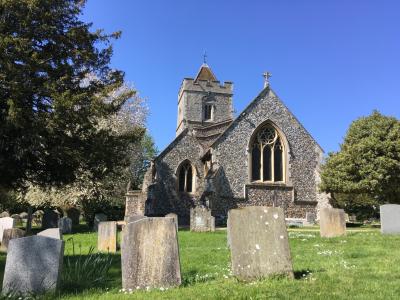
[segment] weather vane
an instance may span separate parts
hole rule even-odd
[[[206,64],[207,64],[207,56],[206,49],[203,54],[203,63]]]
[[[264,82],[264,87],[265,89],[268,85],[269,87],[269,78],[273,75],[269,72],[264,72],[263,75],[264,79],[265,77]]]

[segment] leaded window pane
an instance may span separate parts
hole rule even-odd
[[[282,146],[279,139],[278,139],[274,147],[274,180],[277,181],[283,181],[283,151]]]
[[[263,152],[263,181],[271,181],[272,179],[271,159],[271,149],[268,145],[264,147]]]
[[[255,144],[252,150],[252,180],[256,181],[261,179],[260,176],[261,156],[260,153],[260,148],[258,144]]]
[[[192,182],[193,176],[192,171],[192,167],[189,165],[187,169],[186,182],[186,191],[188,192],[192,192]]]

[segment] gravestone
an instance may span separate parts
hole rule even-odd
[[[229,227],[232,273],[241,280],[249,281],[274,275],[285,275],[293,279],[293,270],[287,232],[283,210],[281,207],[251,206],[238,209],[233,209],[229,211]]]
[[[351,221],[350,220],[350,219],[348,214],[346,212],[345,214],[345,221],[346,223]]]
[[[320,211],[320,233],[321,237],[328,237],[326,238],[341,236],[346,235],[346,228],[345,213],[343,209],[327,208],[322,208]]]
[[[125,216],[125,222],[126,224],[134,222],[144,218],[148,218],[146,216],[142,215],[133,215],[131,216]]]
[[[3,237],[3,233],[5,229],[10,229],[15,227],[15,220],[13,218],[9,217],[2,217],[4,218],[0,218],[0,241],[2,242]]]
[[[6,251],[8,247],[9,241],[13,239],[18,238],[24,237],[25,233],[25,231],[17,228],[13,228],[9,229],[5,229],[3,233],[3,237],[1,247],[2,245],[2,249]]]
[[[122,288],[127,289],[163,288],[181,285],[181,279],[179,255],[176,226],[173,218],[144,218],[135,222],[127,224],[123,235],[121,253],[122,277]]]
[[[226,227],[227,231],[227,246],[229,249],[231,244],[230,231],[230,211],[229,209],[227,216],[227,229]]]
[[[42,210],[38,210],[36,211],[32,214],[33,218],[32,220],[33,224],[37,226],[42,227],[42,220],[44,213]]]
[[[316,214],[312,212],[307,212],[306,215],[306,221],[307,225],[314,225],[316,222]]]
[[[98,230],[98,225],[100,222],[104,222],[107,221],[107,215],[106,215],[102,213],[97,213],[96,215],[95,213],[94,221],[94,225],[93,230],[97,232]]]
[[[175,222],[177,231],[178,229],[178,215],[174,213],[170,213],[165,216],[166,217],[173,218]]]
[[[28,213],[27,212],[23,212],[18,215],[22,218],[20,219],[27,219],[28,217]]]
[[[0,214],[0,218],[9,217],[10,217],[10,216],[9,212],[5,211],[1,213]]]
[[[74,226],[78,226],[80,221],[79,219],[80,217],[80,211],[76,208],[71,208],[66,211],[67,215],[72,221],[72,225]]]
[[[211,210],[205,207],[199,206],[190,209],[190,231],[199,232],[215,231],[215,217],[211,216]]]
[[[62,234],[72,233],[72,220],[68,217],[64,217],[58,220],[58,227],[60,230]]]
[[[40,232],[36,235],[41,236],[57,239],[62,240],[62,233],[60,229],[61,228],[51,228]]]
[[[54,210],[50,209],[46,209],[43,215],[42,220],[42,229],[55,228],[59,227],[58,226],[59,217],[59,213]]]
[[[15,226],[22,226],[23,222],[22,224],[22,217],[21,219],[20,215],[16,214],[12,214],[14,215],[11,215],[11,219],[12,217],[15,221]]]
[[[61,272],[64,249],[64,242],[56,239],[39,236],[30,236],[11,240],[9,243],[3,282],[3,294],[14,293],[24,295],[39,294],[56,290],[61,276]]]
[[[117,222],[113,221],[108,221],[110,222],[100,222],[98,226],[98,250],[107,252],[114,253],[117,251]]]
[[[380,206],[380,211],[381,233],[383,234],[400,234],[400,205],[392,204],[386,204]]]

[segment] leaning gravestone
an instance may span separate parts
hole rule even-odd
[[[112,253],[115,253],[117,250],[117,222],[113,221],[108,221],[110,222],[100,222],[98,225],[98,250],[100,251],[104,251]]]
[[[12,293],[18,295],[24,295],[39,294],[56,290],[61,276],[61,272],[64,248],[64,242],[56,239],[39,236],[30,236],[11,240],[9,243],[3,282],[3,294],[6,295]]]
[[[320,212],[320,233],[321,237],[328,237],[326,238],[341,236],[346,235],[346,228],[345,213],[343,209],[327,208],[322,208]]]
[[[197,206],[199,207],[191,208],[190,213],[190,231],[198,232],[215,231],[215,217],[211,216],[211,210],[205,207]]]
[[[3,233],[5,229],[10,229],[15,227],[15,219],[14,219],[10,217],[2,217],[4,218],[0,218],[0,242],[2,242],[3,237]]]
[[[122,285],[124,289],[164,288],[181,285],[181,279],[179,255],[176,226],[173,218],[145,218],[135,222],[126,224],[123,236],[121,252],[122,278]]]
[[[62,240],[62,233],[60,229],[61,228],[51,228],[40,232],[36,235],[41,236],[57,239]]]
[[[177,231],[178,229],[178,215],[174,213],[170,213],[164,216],[166,217],[173,218],[175,222]]]
[[[68,217],[64,217],[58,220],[58,228],[61,230],[62,234],[71,233],[72,233],[72,220]]]
[[[231,253],[231,262],[233,274],[241,280],[249,281],[273,275],[286,275],[293,279],[293,270],[283,209],[278,207],[253,206],[229,210],[229,234]]]
[[[79,221],[80,215],[80,211],[76,208],[71,208],[66,211],[67,215],[72,221],[72,225],[75,226],[79,225],[80,219]]]
[[[55,211],[50,209],[46,209],[43,215],[42,220],[42,229],[55,228],[59,227],[58,226],[59,217],[59,213]]]
[[[12,228],[10,229],[5,229],[3,233],[3,237],[1,246],[3,250],[7,250],[9,243],[10,240],[23,237],[25,236],[25,231],[17,228]]]
[[[384,234],[400,234],[400,205],[392,204],[386,204],[380,206],[380,213],[381,229],[381,233]]]
[[[98,224],[101,222],[107,221],[107,215],[106,215],[102,213],[97,213],[99,214],[95,214],[94,221],[94,225],[93,230],[97,232],[98,230]]]

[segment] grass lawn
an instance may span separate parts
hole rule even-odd
[[[240,282],[230,275],[230,253],[226,245],[226,231],[220,230],[214,233],[193,233],[184,230],[179,232],[181,268],[183,283],[181,287],[162,291],[158,290],[140,291],[129,294],[120,291],[121,287],[120,254],[114,256],[113,266],[109,275],[111,280],[103,289],[93,289],[76,292],[64,291],[60,294],[60,299],[233,299],[378,299],[400,299],[400,236],[382,236],[378,229],[356,229],[348,229],[347,237],[327,239],[321,239],[316,229],[289,229],[290,244],[295,274],[295,279],[277,278],[265,279],[250,283]],[[64,240],[74,237],[75,252],[87,253],[90,247],[97,245],[97,235],[93,233],[80,233],[72,235],[65,235]],[[65,256],[72,254],[72,241],[66,241]],[[1,270],[4,270],[5,254],[0,255]],[[81,244],[81,250],[76,246]]]

